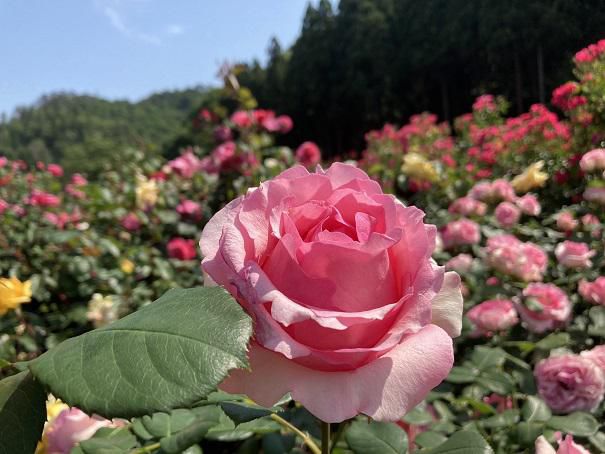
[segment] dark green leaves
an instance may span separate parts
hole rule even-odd
[[[33,374],[59,398],[88,412],[110,417],[130,417],[186,406],[198,401],[214,390],[231,369],[247,366],[246,350],[252,331],[251,320],[237,303],[223,289],[217,288],[172,289],[154,303],[108,326],[68,340],[41,356],[30,365]]]
[[[29,372],[23,372],[0,381],[0,454],[30,454],[34,452],[37,443],[41,436],[46,416],[46,395],[42,388]]]
[[[599,423],[591,414],[582,412],[575,412],[565,416],[555,416],[551,417],[546,424],[546,425],[552,429],[557,430],[574,435],[583,436],[589,436],[593,435],[598,431]]]
[[[355,454],[406,454],[408,445],[407,435],[405,431],[393,423],[386,423],[373,421],[369,423],[362,421],[354,421],[346,432],[345,436],[348,444]]]
[[[480,434],[474,431],[461,431],[454,434],[445,442],[437,447],[427,451],[423,451],[423,454],[493,454],[493,450]]]

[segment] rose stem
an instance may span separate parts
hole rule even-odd
[[[274,421],[298,435],[309,448],[313,454],[322,454],[319,447],[315,443],[308,434],[303,432],[295,426],[275,413],[272,413],[270,416]]]
[[[330,452],[330,423],[327,423],[322,421],[321,424],[322,444],[321,442],[322,451],[321,449],[322,454],[329,454]]]

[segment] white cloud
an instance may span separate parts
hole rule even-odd
[[[136,39],[145,42],[149,44],[158,45],[162,44],[162,40],[159,35],[142,32],[131,26],[127,22],[123,10],[123,6],[127,3],[142,3],[148,0],[95,0],[95,6],[101,13],[107,17],[113,28],[114,28],[126,37]],[[182,34],[182,28],[179,27],[179,29],[176,34],[180,31]]]
[[[184,33],[184,29],[181,25],[177,24],[170,24],[166,29],[166,33],[170,35],[180,35]]]

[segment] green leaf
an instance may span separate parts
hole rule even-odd
[[[420,433],[416,436],[414,441],[416,445],[422,448],[433,448],[440,445],[446,441],[447,441],[447,437],[440,433],[432,431],[428,431]]]
[[[544,422],[549,420],[552,415],[551,411],[544,401],[539,398],[535,396],[528,396],[522,408],[523,419],[528,422]]]
[[[511,426],[515,424],[519,421],[519,411],[517,410],[510,409],[498,414],[479,421],[478,422],[482,427],[489,428],[500,428],[507,427]]]
[[[477,371],[468,367],[462,366],[454,366],[445,380],[452,383],[460,384],[465,383],[473,383],[477,377]]]
[[[128,453],[131,449],[137,445],[136,437],[129,432],[127,428],[101,428],[95,433],[94,437],[79,444],[80,449],[86,454],[117,454]]]
[[[373,421],[368,423],[363,421],[354,421],[346,432],[345,437],[348,444],[352,451],[356,454],[406,454],[408,446],[407,434],[402,428],[392,423],[381,422]]]
[[[553,416],[545,423],[550,428],[574,435],[583,436],[587,437],[595,434],[599,428],[599,423],[591,414],[583,412],[575,412],[565,416]]]
[[[591,336],[596,336],[605,337],[605,307],[601,306],[594,306],[589,311],[589,317],[591,321],[588,328],[588,334]]]
[[[463,430],[454,434],[445,442],[437,447],[427,451],[423,451],[423,454],[493,454],[493,450],[478,432],[470,430]]]
[[[29,372],[25,371],[0,381],[0,454],[29,454],[33,453],[41,436],[46,417],[46,394],[40,385]]]
[[[471,357],[471,362],[481,371],[500,367],[504,364],[506,357],[506,352],[500,348],[491,348],[483,346],[477,346],[473,351]]]
[[[196,418],[192,411],[184,409],[178,409],[173,411],[169,414],[165,413],[156,413],[150,416],[143,416],[141,422],[148,433],[155,437],[163,437],[168,436],[181,430],[193,422]]]
[[[544,350],[548,351],[556,348],[563,347],[568,345],[570,341],[570,335],[564,331],[559,333],[552,333],[547,336],[536,343],[535,346],[538,349]]]
[[[272,414],[271,410],[252,404],[236,402],[222,402],[220,405],[223,410],[236,424],[240,424],[246,422]]]
[[[484,371],[476,380],[477,383],[498,394],[507,395],[513,391],[515,383],[514,382],[510,375],[500,371]]]
[[[529,422],[523,421],[518,423],[516,427],[517,435],[518,440],[521,445],[529,447],[533,447],[535,442],[536,438],[542,435],[543,429],[543,424],[536,422]]]
[[[596,448],[601,452],[605,452],[605,433],[601,432],[598,432],[588,437],[589,442]]]
[[[169,454],[174,454],[179,453],[197,443],[201,441],[209,430],[220,423],[221,416],[222,412],[217,406],[207,406],[195,409],[195,417],[194,421],[177,433],[161,439],[160,442],[162,450]]]
[[[190,405],[202,399],[223,380],[231,369],[247,366],[246,349],[252,330],[251,320],[233,298],[219,287],[170,290],[155,302],[112,324],[65,341],[30,363],[30,369],[41,382],[49,387],[54,395],[90,414],[95,413],[109,418],[118,416],[128,418]]]
[[[423,408],[415,407],[403,417],[404,421],[410,424],[419,425],[423,425],[431,423],[434,421],[434,416]]]

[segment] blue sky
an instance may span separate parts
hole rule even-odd
[[[226,60],[250,60],[255,57],[264,59],[270,36],[277,36],[283,45],[291,45],[299,32],[308,0],[0,0],[0,113],[11,114],[16,106],[30,104],[43,94],[60,90],[65,90],[98,95],[112,99],[139,99],[155,91],[218,83],[215,77],[219,64]]]

